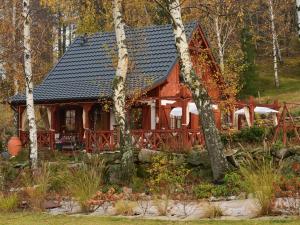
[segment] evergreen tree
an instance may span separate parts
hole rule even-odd
[[[256,53],[255,46],[253,42],[253,38],[249,28],[247,25],[242,31],[241,34],[241,44],[242,50],[244,54],[244,63],[246,66],[241,75],[241,80],[242,84],[241,84],[243,87],[240,93],[240,97],[242,98],[246,98],[248,96],[252,95],[256,95],[255,81],[257,77],[256,65],[255,64]]]

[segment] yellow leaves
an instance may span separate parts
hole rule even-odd
[[[91,2],[87,2],[87,6],[85,7],[83,7],[81,18],[79,20],[78,24],[77,33],[82,34],[86,33],[89,34],[99,32],[100,28],[99,19],[100,19],[96,12],[95,5],[95,4]]]

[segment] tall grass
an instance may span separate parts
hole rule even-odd
[[[71,194],[80,205],[83,212],[88,212],[92,211],[92,207],[89,202],[95,195],[99,191],[102,180],[102,176],[104,168],[105,168],[104,164],[97,160],[91,160],[88,164],[84,164],[78,167],[71,170],[66,182],[68,192]]]
[[[246,162],[241,169],[241,172],[244,177],[246,185],[248,192],[253,193],[258,202],[260,209],[260,215],[266,215],[271,214],[272,210],[273,201],[275,197],[275,185],[279,180],[278,170],[273,167],[273,162],[266,160],[262,160],[262,162],[258,162],[254,160],[250,160],[247,164]]]
[[[17,194],[13,194],[6,196],[0,195],[0,212],[12,212],[16,210],[19,204],[19,196],[18,198]]]

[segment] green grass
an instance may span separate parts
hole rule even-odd
[[[141,225],[139,224],[148,225],[207,225],[205,224],[212,225],[276,225],[280,224],[293,225],[298,225],[300,220],[254,220],[232,221],[203,220],[199,221],[192,221],[188,222],[184,221],[179,222],[169,221],[150,220],[132,219],[126,219],[119,217],[107,217],[85,216],[52,216],[45,214],[21,213],[12,213],[8,214],[0,214],[0,225]]]
[[[277,99],[282,102],[284,101],[291,102],[300,102],[300,53],[296,56],[290,57],[284,57],[284,63],[279,64],[279,68],[280,88],[275,88],[274,83],[274,78],[273,63],[271,58],[267,59],[258,59],[257,62],[258,77],[255,81],[255,86],[257,87],[257,91],[259,91],[263,101],[269,102]]]

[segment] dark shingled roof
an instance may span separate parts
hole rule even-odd
[[[41,84],[34,89],[34,98],[35,102],[74,100],[85,100],[108,96],[112,96],[112,82],[115,75],[115,66],[117,62],[117,52],[115,35],[114,31],[113,32],[98,33],[88,37],[85,44],[82,37],[77,37],[63,56]],[[129,69],[128,73],[127,86],[129,90],[145,88],[153,86],[165,80],[169,74],[170,70],[177,60],[177,55],[174,41],[174,37],[171,25],[161,25],[134,29],[130,28],[126,28],[126,33],[129,56]],[[188,38],[191,38],[193,30],[197,27],[196,21],[185,25]],[[24,95],[17,95],[11,98],[13,104],[21,103],[25,101]]]

